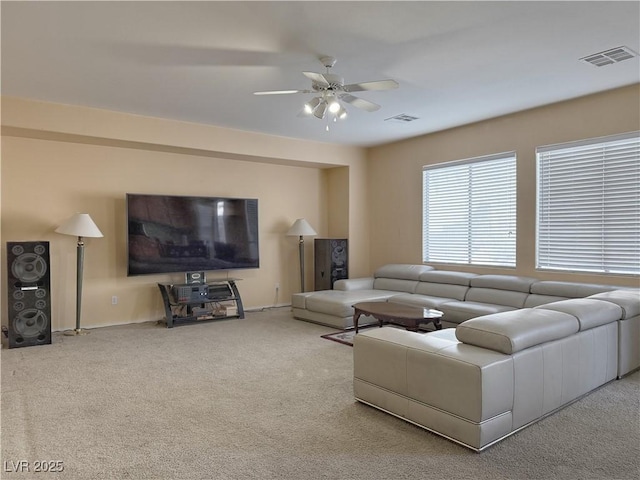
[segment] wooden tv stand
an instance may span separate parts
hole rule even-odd
[[[244,311],[241,298],[235,282],[237,278],[200,284],[195,283],[189,284],[166,284],[158,283],[165,309],[165,321],[168,328],[181,324],[230,318],[244,318]]]

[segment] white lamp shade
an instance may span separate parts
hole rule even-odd
[[[289,236],[313,236],[317,235],[316,231],[314,230],[304,218],[301,218],[296,220],[289,230],[286,235]]]
[[[81,237],[103,237],[102,233],[92,219],[89,214],[83,213],[77,213],[70,218],[56,229],[54,232],[63,234]]]

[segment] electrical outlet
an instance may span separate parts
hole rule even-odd
[[[112,296],[112,305],[116,305],[118,302],[118,297],[116,296]]]

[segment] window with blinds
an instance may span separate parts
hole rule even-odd
[[[424,167],[423,172],[423,261],[462,264],[489,265],[512,267],[516,264],[516,159],[515,152],[501,154]]]
[[[639,132],[628,134],[601,138],[565,144],[540,147],[536,150],[537,162],[537,268],[558,270],[624,274],[640,274],[640,139]]]

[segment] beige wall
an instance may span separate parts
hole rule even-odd
[[[289,303],[291,293],[299,290],[297,239],[283,235],[297,217],[306,217],[321,237],[349,237],[350,246],[349,265],[351,277],[365,276],[384,263],[421,263],[421,173],[423,165],[513,150],[518,154],[518,221],[517,268],[513,270],[442,265],[438,268],[526,275],[565,280],[637,285],[638,279],[628,277],[541,273],[535,271],[535,146],[640,130],[640,90],[636,85],[375,148],[368,150],[302,141],[181,122],[12,98],[2,97],[1,198],[2,280],[6,279],[6,241],[50,240],[54,331],[71,328],[75,321],[75,239],[53,233],[55,227],[78,210],[90,213],[105,235],[103,239],[87,239],[83,304],[83,327],[161,319],[163,314],[156,282],[180,281],[180,275],[126,276],[125,199],[126,192],[236,196],[259,198],[261,269],[228,272],[244,279],[239,285],[247,309]],[[307,239],[306,265],[313,265],[312,240]],[[310,289],[313,283],[313,268],[306,268],[306,283]],[[7,324],[6,308],[2,308],[2,324]],[[111,305],[111,296],[118,296],[118,305]],[[6,298],[6,285],[2,282],[2,299]],[[221,271],[208,277],[225,277]],[[275,282],[282,286],[276,296]]]
[[[349,167],[337,167],[324,170],[327,182],[329,186],[327,202],[329,216],[325,230],[328,232],[328,237],[335,238],[344,238],[348,237],[349,231]]]
[[[291,292],[299,291],[298,239],[284,235],[296,217],[305,217],[323,237],[348,233],[350,197],[360,209],[367,192],[349,191],[349,169],[365,169],[365,153],[362,149],[307,142],[90,109],[3,98],[2,178],[2,279],[6,278],[6,241],[49,240],[51,246],[52,326],[55,331],[71,328],[75,325],[75,281],[76,239],[52,231],[77,210],[90,213],[105,237],[86,239],[82,326],[87,327],[161,319],[164,315],[156,282],[181,282],[181,274],[126,277],[126,240],[125,193],[141,193],[212,195],[259,198],[261,268],[228,272],[230,276],[243,278],[239,286],[246,309],[290,303]],[[367,271],[369,258],[357,258],[352,265],[353,270]],[[307,241],[306,264],[313,265],[313,241]],[[307,288],[313,285],[313,268],[305,271]],[[224,278],[227,272],[208,272],[208,278]],[[118,305],[111,305],[112,296],[118,296]],[[5,307],[2,312],[3,325],[7,323]],[[277,296],[275,283],[281,283]],[[5,285],[1,298],[7,298]]]
[[[369,151],[371,206],[371,268],[392,262],[421,263],[422,219],[422,166],[514,150],[517,155],[518,222],[517,227],[517,266],[515,270],[439,265],[438,268],[466,270],[481,273],[498,273],[528,275],[541,278],[638,286],[638,277],[610,276],[540,272],[535,270],[535,231],[536,193],[535,148],[539,146],[640,130],[640,88],[635,85],[599,94],[564,102],[374,148]]]

